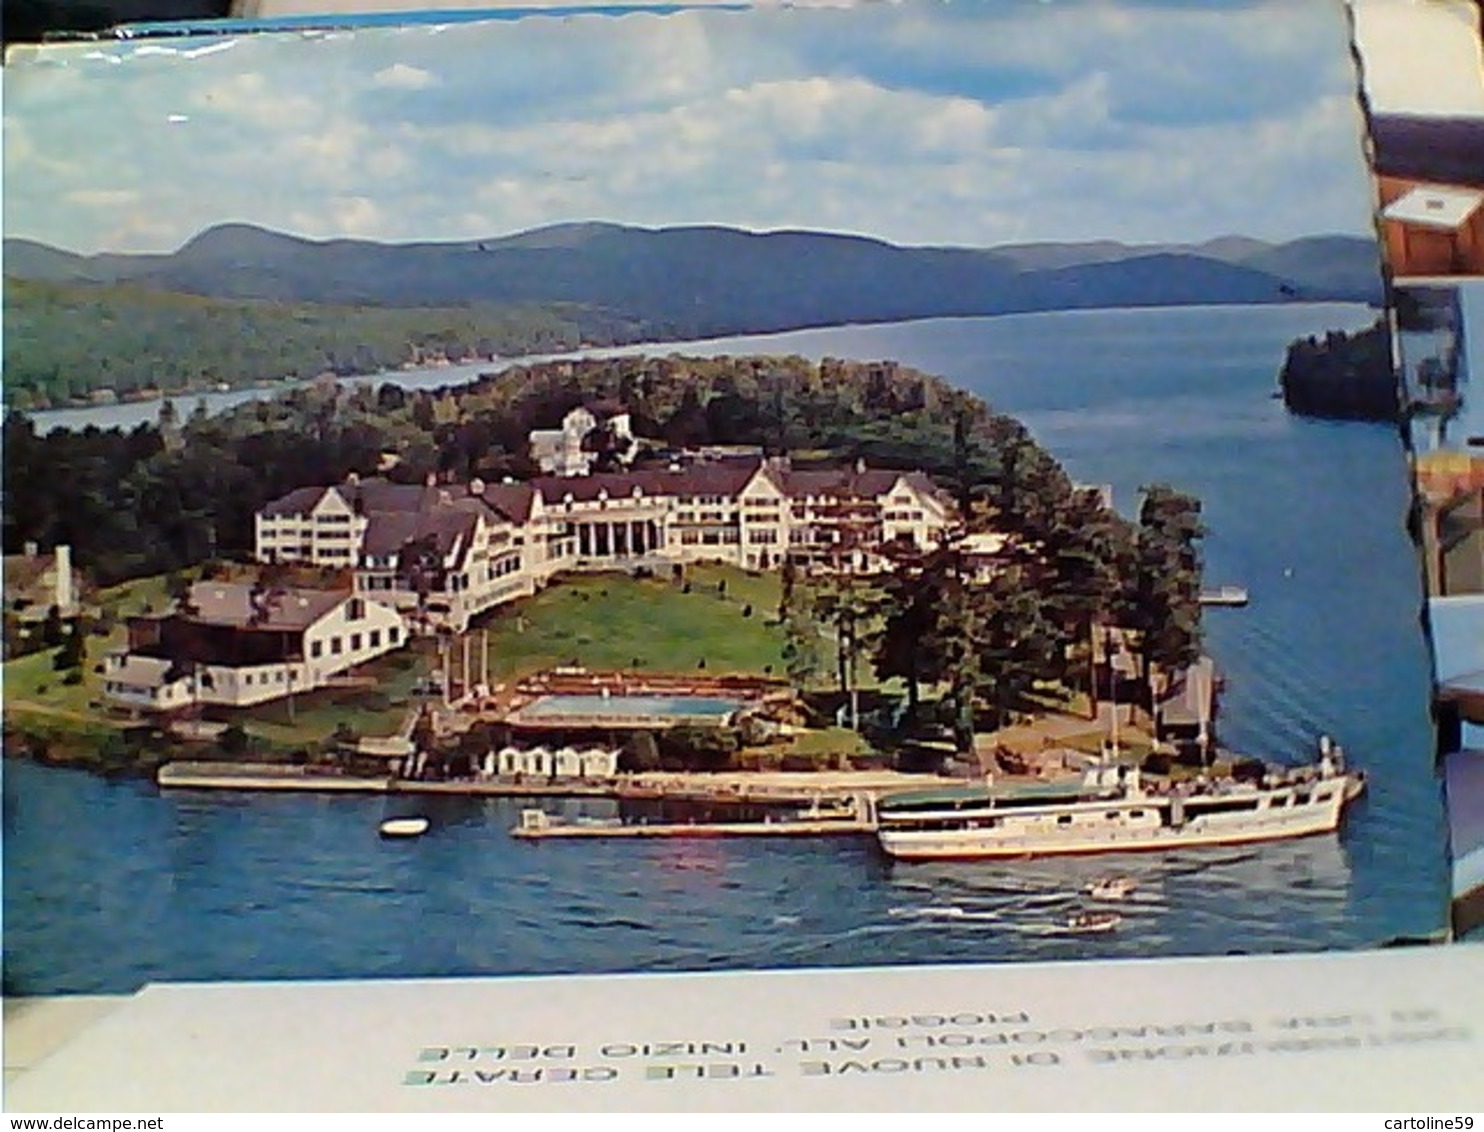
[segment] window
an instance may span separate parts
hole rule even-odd
[[[312,658],[321,658],[323,650],[323,642],[319,640],[311,641],[310,654]]]
[[[400,637],[400,628],[395,626],[388,628],[388,641],[392,644],[396,644]]]
[[[363,619],[365,615],[365,603],[363,599],[359,598],[351,598],[347,604],[346,619],[351,621]]]
[[[353,633],[350,637],[350,643],[349,647],[352,652],[359,651],[362,645],[362,633]]]
[[[372,649],[379,648],[381,643],[381,633],[380,629],[370,630],[369,639],[369,644]]]
[[[332,655],[339,655],[342,651],[342,638],[338,636],[330,638],[330,651]]]
[[[1067,825],[1071,824],[1073,819],[1071,815],[1060,815],[1057,820],[1057,825]]]

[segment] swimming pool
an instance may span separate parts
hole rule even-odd
[[[697,696],[550,694],[542,696],[518,711],[523,721],[581,718],[700,719],[719,722],[742,706],[742,701],[730,698]]]

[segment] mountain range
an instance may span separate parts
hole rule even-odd
[[[315,241],[240,223],[205,229],[173,253],[81,255],[18,237],[4,241],[4,272],[10,277],[84,287],[117,284],[216,298],[400,308],[572,304],[617,314],[646,326],[656,338],[759,332],[838,323],[1101,307],[1314,301],[1380,301],[1381,279],[1376,244],[1358,236],[1319,236],[1278,244],[1231,236],[1196,245],[1129,245],[1111,242],[1021,244],[990,248],[906,247],[858,236],[806,231],[753,232],[716,226],[645,228],[603,223],[571,223],[486,240],[395,244],[346,239]]]

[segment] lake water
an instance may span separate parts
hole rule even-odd
[[[987,865],[886,863],[868,840],[515,842],[520,801],[184,793],[8,761],[4,781],[5,979],[12,993],[127,991],[154,980],[438,976],[1152,956],[1361,947],[1441,928],[1448,898],[1441,793],[1432,772],[1428,657],[1421,633],[1418,564],[1404,530],[1408,474],[1394,427],[1296,420],[1269,396],[1289,338],[1368,324],[1372,312],[1348,305],[1065,313],[814,331],[686,346],[688,352],[892,358],[947,377],[1024,420],[1079,481],[1112,484],[1120,508],[1134,510],[1139,485],[1161,479],[1203,498],[1209,583],[1246,585],[1251,605],[1206,612],[1209,647],[1229,680],[1219,730],[1231,748],[1297,762],[1322,730],[1336,735],[1372,783],[1339,834],[1251,848]],[[1116,933],[1073,937],[1059,931],[1088,881],[1112,870],[1140,881]],[[378,839],[379,820],[414,808],[432,817],[432,832],[415,842]],[[613,802],[565,802],[566,814],[611,815]]]

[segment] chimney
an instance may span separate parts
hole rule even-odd
[[[855,471],[857,475],[863,475],[866,471],[866,462],[864,457],[859,457],[856,462],[855,467]]]
[[[24,555],[29,558],[36,558],[39,554],[39,546],[37,542],[33,540],[29,540],[24,543]]]
[[[66,614],[72,609],[75,599],[72,582],[72,571],[70,557],[70,545],[58,545],[55,550],[55,603],[61,613]]]
[[[353,470],[346,475],[346,482],[348,485],[353,487],[358,485],[360,481],[359,474]]]
[[[475,477],[469,482],[469,490],[471,495],[476,496],[483,496],[486,486],[483,478]]]
[[[425,482],[425,486],[430,488],[437,485],[437,478],[435,473],[430,472],[426,475]]]

